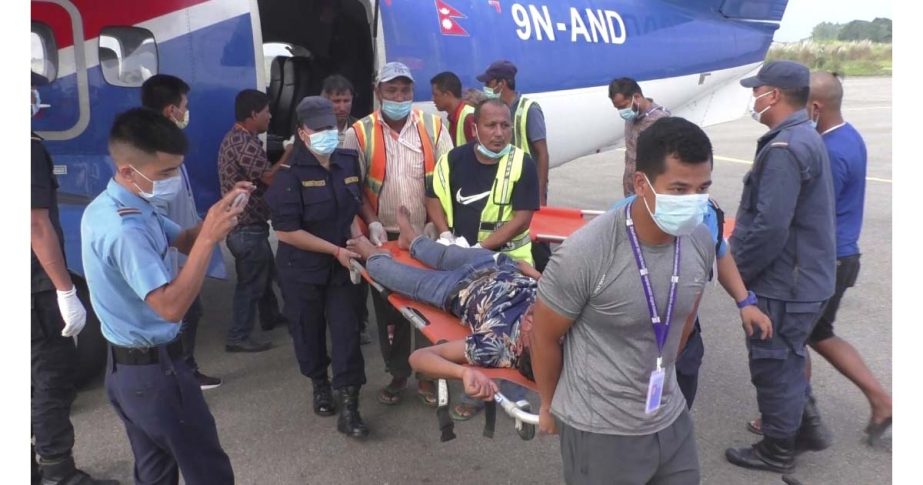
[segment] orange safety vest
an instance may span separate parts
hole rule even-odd
[[[365,179],[364,192],[374,211],[378,212],[379,195],[382,189],[386,174],[387,158],[384,135],[384,128],[380,113],[377,111],[353,124],[360,150],[364,153],[366,162],[369,166]],[[417,124],[423,152],[425,178],[427,186],[431,183],[436,162],[435,155],[435,146],[442,128],[442,118],[438,116],[424,113],[420,110],[412,110],[417,118]]]

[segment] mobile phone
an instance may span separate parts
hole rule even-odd
[[[241,193],[236,197],[232,203],[231,208],[236,209],[242,207],[246,205],[249,199],[249,193]]]

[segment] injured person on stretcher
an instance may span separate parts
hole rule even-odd
[[[417,268],[395,261],[389,251],[376,248],[365,236],[348,241],[348,248],[366,261],[366,271],[373,280],[390,290],[444,310],[459,318],[472,332],[465,339],[446,342],[417,350],[410,357],[410,363],[414,370],[433,377],[462,380],[466,394],[478,399],[491,400],[498,389],[494,381],[475,368],[462,365],[499,368],[515,368],[529,380],[533,380],[529,354],[531,339],[532,315],[540,273],[527,263],[514,261],[506,255],[485,249],[442,245],[416,232],[409,222],[407,209],[402,206],[398,219],[401,231],[398,247],[409,250],[411,257],[432,269]]]

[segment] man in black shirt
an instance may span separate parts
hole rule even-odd
[[[74,443],[74,430],[69,418],[71,405],[76,395],[73,372],[77,366],[77,355],[74,339],[85,326],[86,312],[68,271],[64,255],[63,236],[58,214],[57,197],[58,184],[54,174],[52,161],[39,136],[33,133],[31,139],[31,385],[31,424],[34,437],[34,450],[38,457],[38,470],[33,460],[32,483],[89,485],[119,483],[110,481],[98,481],[76,468],[72,454]],[[37,87],[48,83],[47,79],[32,72],[32,117],[42,108]]]
[[[502,101],[495,99],[481,102],[475,110],[475,141],[455,148],[437,162],[431,182],[427,184],[427,213],[440,233],[440,240],[451,243],[462,236],[470,245],[505,253],[512,259],[534,265],[529,229],[533,213],[539,209],[539,190],[537,168],[532,158],[524,151],[511,145],[513,128],[509,109]],[[452,408],[451,415],[458,420],[470,419],[483,405],[465,396]],[[514,401],[524,397],[525,389],[503,382],[500,389]]]

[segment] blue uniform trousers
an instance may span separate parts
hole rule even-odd
[[[331,385],[334,389],[365,384],[364,360],[360,349],[359,332],[359,306],[366,303],[359,301],[359,288],[344,277],[342,281],[325,284],[311,284],[294,281],[282,274],[280,280],[284,302],[284,314],[290,323],[289,329],[293,339],[295,353],[302,374],[312,379],[327,379],[327,367],[332,364],[333,376]],[[328,356],[326,335],[328,325],[331,333],[331,349],[332,359]]]
[[[756,331],[747,341],[752,384],[756,387],[758,405],[762,418],[763,435],[778,439],[794,438],[800,426],[806,398],[809,390],[805,372],[806,342],[822,312],[825,302],[794,302],[758,297],[758,306],[773,322],[773,337],[765,341],[759,339]]]
[[[115,411],[124,422],[134,457],[134,478],[137,485],[158,484],[177,484],[180,472],[186,484],[193,485],[200,484],[217,485],[234,484],[234,477],[229,458],[221,448],[214,419],[204,399],[198,383],[185,359],[181,356],[169,357],[166,346],[158,346],[159,362],[145,365],[130,365],[115,363],[110,348],[106,382],[107,395]]]

